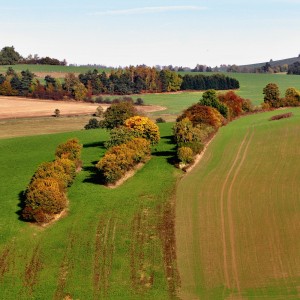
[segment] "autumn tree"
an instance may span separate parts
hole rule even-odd
[[[264,99],[264,103],[268,104],[271,107],[276,107],[274,108],[280,107],[280,92],[278,87],[277,84],[273,83],[270,83],[266,85],[267,86],[263,89]]]
[[[223,125],[224,119],[218,110],[210,106],[204,106],[200,104],[194,104],[183,112],[183,114],[177,118],[177,121],[181,121],[182,119],[187,118],[192,122],[194,126],[198,125],[203,124],[209,125],[215,128],[218,128]]]
[[[134,131],[135,135],[146,139],[149,140],[152,145],[157,144],[160,138],[160,135],[158,126],[151,120],[148,117],[134,116],[130,118],[126,120],[125,119],[124,125]]]
[[[229,92],[225,93],[218,94],[218,98],[220,102],[225,104],[228,108],[229,111],[228,116],[229,119],[233,119],[233,118],[237,117],[242,114],[243,110],[243,99],[234,92],[232,91],[227,91]]]

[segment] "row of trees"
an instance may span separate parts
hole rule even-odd
[[[31,181],[24,194],[24,203],[22,203],[22,216],[24,220],[35,222],[40,224],[49,222],[54,219],[55,215],[61,213],[66,207],[68,203],[66,193],[67,193],[67,189],[73,182],[76,175],[76,171],[80,170],[81,162],[80,158],[82,146],[77,139],[71,139],[64,143],[59,145],[55,152],[56,159],[51,162],[46,162],[41,164],[31,179]]]
[[[188,164],[192,162],[197,154],[201,152],[205,143],[218,129],[220,127],[228,123],[228,122],[244,113],[251,111],[252,107],[250,100],[241,98],[232,91],[218,94],[215,90],[209,90],[204,93],[198,103],[191,106],[184,111],[177,119],[176,123],[173,128],[174,138],[177,144],[177,154],[181,163]]]
[[[71,98],[78,100],[91,100],[93,95],[106,94],[116,94],[121,95],[146,92],[171,92],[190,89],[195,90],[206,90],[211,88],[218,89],[234,89],[239,88],[239,81],[220,74],[216,74],[211,76],[197,75],[186,75],[182,77],[175,72],[167,70],[156,71],[156,69],[142,66],[130,67],[123,70],[112,71],[110,74],[104,72],[100,73],[96,70],[81,74],[77,77],[72,72],[65,75],[63,82],[54,78],[49,75],[45,76],[43,83],[36,78],[35,74],[28,70],[17,73],[9,66],[5,75],[0,74],[0,95],[11,96],[24,96],[43,99],[48,99],[59,100]]]
[[[110,106],[103,115],[102,126],[108,130],[110,134],[110,138],[105,144],[108,150],[102,159],[96,165],[102,179],[107,184],[112,184],[124,176],[124,174],[136,166],[139,162],[145,162],[151,153],[150,146],[157,144],[160,138],[159,128],[155,123],[148,118],[143,116],[139,116],[136,109],[131,102],[126,102],[115,103]]]
[[[200,75],[186,75],[182,77],[175,72],[168,70],[164,70],[158,71],[154,68],[143,66],[139,66],[135,67],[131,66],[122,70],[112,71],[110,75],[104,72],[100,73],[96,70],[79,75],[79,79],[85,86],[87,88],[91,87],[93,94],[127,94],[149,92],[173,92],[181,90],[199,90],[216,89],[218,90],[235,89],[239,88],[239,83],[236,79],[228,77],[222,74],[215,74],[210,76]]]
[[[206,90],[210,89],[219,90],[238,89],[240,87],[239,84],[238,80],[229,77],[224,75],[225,74],[214,74],[210,76],[206,76],[201,74],[193,75],[188,75],[188,74],[183,76],[182,80],[181,89],[184,90]]]
[[[26,64],[32,64],[53,65],[63,65],[63,66],[67,65],[67,64],[66,60],[60,61],[57,59],[48,57],[42,57],[40,58],[37,54],[33,55],[29,55],[29,56],[25,58],[20,55],[15,49],[13,46],[9,47],[10,46],[5,46],[0,52],[0,65],[5,65]]]
[[[300,91],[292,87],[288,88],[285,92],[285,97],[280,97],[280,91],[278,85],[274,83],[270,83],[266,85],[266,86],[263,90],[264,98],[264,102],[262,106],[265,109],[276,108],[290,106],[300,106]]]

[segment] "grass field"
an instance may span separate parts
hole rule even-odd
[[[12,67],[15,71],[20,72],[28,69],[29,70],[34,73],[63,73],[82,73],[87,72],[87,71],[96,69],[100,72],[110,70],[108,69],[104,69],[92,67],[80,66],[66,66],[46,65],[33,65],[19,64],[17,65],[8,66],[6,65],[1,65],[0,68],[0,73],[5,73],[8,68],[8,67]]]
[[[299,199],[300,189],[299,181],[300,175],[300,150],[299,146],[300,134],[300,109],[285,109],[241,118],[222,128],[209,146],[200,163],[186,176],[179,182],[176,198],[176,236],[178,263],[182,286],[180,295],[185,299],[300,299],[300,241],[299,237],[300,225],[300,203]],[[270,116],[289,111],[294,113],[293,118],[277,121],[269,121]]]
[[[173,192],[180,171],[175,169],[169,161],[174,155],[174,145],[170,142],[171,124],[161,124],[162,141],[155,149],[151,160],[131,178],[121,186],[112,190],[98,184],[94,172],[94,165],[104,152],[103,143],[108,134],[102,130],[94,130],[0,140],[0,150],[2,159],[0,189],[1,198],[0,205],[0,299],[126,299],[167,299],[174,291],[178,282],[174,253],[175,245],[173,228],[174,218],[173,207],[169,201]],[[70,137],[77,137],[84,146],[82,155],[83,169],[68,192],[70,203],[68,215],[48,228],[40,228],[20,221],[17,213],[20,193],[25,189],[33,173],[41,162],[53,160],[56,146]]]

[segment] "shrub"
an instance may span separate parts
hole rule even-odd
[[[69,139],[67,142],[61,144],[56,148],[55,155],[58,158],[67,158],[75,162],[76,168],[80,167],[81,163],[80,156],[81,158],[81,153],[82,145],[80,144],[79,143],[78,139],[74,138],[73,139]]]
[[[95,129],[100,128],[100,124],[98,120],[95,118],[91,118],[89,121],[84,127],[86,130],[93,129]]]
[[[290,113],[281,114],[273,116],[269,119],[270,121],[283,119],[284,118],[289,118],[293,116],[293,113],[292,112],[288,112]]]
[[[146,158],[150,155],[151,152],[150,143],[149,141],[143,138],[135,138],[130,141],[126,143],[126,146],[134,151],[134,155],[133,158],[136,163],[143,162],[145,162]]]
[[[252,102],[248,99],[246,99],[242,98],[242,108],[243,112],[252,112],[254,110]]]
[[[131,140],[138,135],[134,131],[129,128],[125,126],[121,126],[119,127],[114,128],[109,132],[110,134],[110,138],[109,140],[105,142],[105,147],[108,148],[125,143]]]
[[[145,159],[150,153],[150,142],[144,139],[140,138],[135,138],[125,144],[112,147],[108,150],[102,159],[97,163],[96,167],[99,171],[103,177],[104,181],[107,183],[114,183],[121,178],[128,171],[134,167],[137,163],[145,161]]]
[[[285,93],[284,106],[299,106],[300,104],[300,92],[294,88],[288,88]]]
[[[144,100],[141,98],[137,98],[135,102],[136,105],[144,105]]]
[[[191,163],[193,161],[194,157],[193,150],[191,148],[187,147],[180,147],[177,152],[178,157],[180,160],[182,162],[186,164],[187,163]]]
[[[134,131],[136,136],[138,136],[146,139],[149,140],[152,145],[157,144],[160,138],[160,135],[158,126],[152,121],[147,117],[135,116],[134,116],[124,121],[124,125]]]
[[[102,117],[104,112],[103,107],[102,106],[98,106],[94,115],[97,117]]]
[[[266,85],[266,86],[263,90],[264,98],[264,102],[270,105],[270,107],[276,107],[274,108],[280,107],[280,93],[277,84],[273,83],[270,83]]]
[[[161,117],[160,117],[156,119],[156,123],[164,123],[167,121]]]
[[[197,155],[197,154],[201,153],[204,147],[204,144],[199,141],[191,141],[193,142],[180,143],[178,144],[178,148],[184,147],[188,147],[188,148],[192,149],[193,153],[193,155]]]
[[[65,189],[72,184],[73,180],[70,175],[66,173],[64,168],[61,163],[57,163],[57,161],[52,161],[54,162],[45,162],[40,165],[37,170],[33,176],[32,181],[39,179],[53,178],[56,179],[59,184],[61,189],[63,190]]]
[[[59,109],[55,109],[54,112],[54,116],[56,117],[60,117],[60,110]]]
[[[128,148],[125,143],[121,145],[115,146],[109,149],[102,159],[97,163],[96,167],[101,173],[106,183],[114,183],[118,180],[129,170],[133,167],[134,163],[134,150]]]
[[[27,220],[39,222],[52,219],[53,215],[60,213],[67,205],[67,200],[65,194],[61,189],[59,184],[57,180],[53,178],[37,178],[31,182],[26,191],[25,196],[25,207],[22,214],[23,218]]]

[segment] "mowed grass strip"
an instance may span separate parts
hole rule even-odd
[[[175,154],[174,146],[170,139],[172,124],[161,124],[161,142],[154,148],[151,160],[131,178],[118,188],[110,189],[98,184],[94,165],[104,153],[103,142],[109,137],[105,130],[94,130],[0,140],[0,148],[2,160],[0,190],[1,197],[0,210],[0,299],[63,299],[68,296],[74,299],[97,299],[101,298],[118,299],[167,299],[174,290],[174,284],[178,281],[174,257],[170,262],[166,246],[173,228],[168,228],[168,234],[164,234],[165,213],[169,198],[173,193],[176,181],[180,172],[169,162]],[[83,169],[78,175],[68,194],[70,205],[68,215],[45,229],[19,221],[19,195],[27,186],[33,173],[41,162],[53,160],[56,146],[72,137],[77,137],[84,146],[82,151]],[[172,272],[175,277],[167,279]],[[170,249],[174,249],[174,245],[169,245]],[[175,269],[170,273],[170,266]]]
[[[300,229],[300,204],[299,200],[300,188],[299,182],[300,174],[300,150],[298,146],[300,137],[300,109],[286,109],[281,112],[293,111],[294,117],[270,123],[269,118],[279,112],[269,112],[240,118],[220,130],[198,165],[179,182],[176,199],[176,231],[178,262],[182,285],[181,294],[183,298],[227,299],[295,299],[299,298],[300,274],[300,241],[297,237]]]

